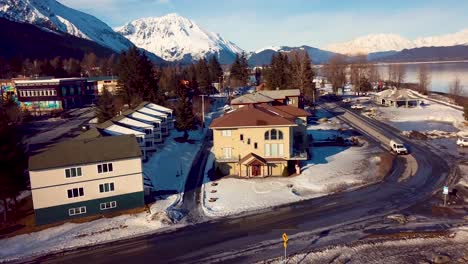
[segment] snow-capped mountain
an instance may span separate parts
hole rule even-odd
[[[134,45],[129,41],[123,37],[102,21],[91,15],[70,8],[54,0],[0,0],[0,16],[13,21],[28,23],[56,31],[68,33],[74,36],[94,41],[101,45],[108,47],[116,51],[127,49]]]
[[[272,56],[279,52],[286,53],[298,50],[305,50],[309,55],[313,63],[318,64],[324,63],[328,61],[335,53],[331,52],[304,45],[299,47],[277,46],[273,46],[260,49],[255,52],[251,53],[248,58],[249,65],[256,66],[260,66],[270,64]]]
[[[400,36],[396,34],[373,34],[357,38],[353,40],[347,42],[339,43],[328,45],[325,49],[333,52],[350,55],[362,54],[366,54],[375,52],[390,51],[399,51],[405,49],[414,48],[415,44],[411,41]]]
[[[208,31],[202,28],[191,20],[176,14],[169,14],[162,17],[155,17],[143,18],[135,20],[115,29],[115,31],[121,34],[132,42],[138,47],[148,50],[168,61],[191,62],[210,55],[216,55],[221,63],[231,63],[236,53],[241,53],[243,50],[231,42],[224,39],[219,35]]]
[[[417,47],[446,46],[464,45],[468,45],[468,29],[464,29],[464,30],[451,34],[436,36],[420,38],[416,39],[414,42]]]

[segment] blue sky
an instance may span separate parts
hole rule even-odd
[[[141,17],[160,16],[170,13],[177,13],[193,20],[207,30],[219,33],[225,38],[235,43],[240,47],[246,50],[254,50],[268,46],[289,45],[287,46],[308,45],[320,48],[332,43],[350,40],[356,37],[376,33],[394,33],[410,39],[421,37],[457,32],[463,29],[468,29],[468,1],[462,0],[389,0],[385,1],[371,0],[264,0],[205,0],[59,0],[66,5],[91,14],[97,17],[113,27],[122,25],[127,22]]]

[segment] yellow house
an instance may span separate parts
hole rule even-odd
[[[308,146],[306,128],[308,112],[293,106],[284,105],[280,106],[272,106],[265,104],[252,104],[229,112],[213,121],[210,127],[213,131],[213,150],[216,161],[216,165],[223,174],[244,177],[253,177],[276,176],[288,174],[294,170],[294,166],[300,160],[308,160],[307,152]]]

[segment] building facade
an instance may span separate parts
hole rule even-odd
[[[87,97],[86,92],[87,82],[86,78],[65,78],[59,79],[55,78],[53,79],[25,80],[20,80],[14,81],[19,103],[21,107],[33,113],[45,113],[53,111],[58,111],[83,106],[83,104],[87,103]]]
[[[263,104],[259,105],[251,105],[234,110],[213,121],[210,127],[213,131],[213,149],[217,167],[224,175],[234,175],[242,177],[257,177],[289,175],[299,160],[308,160],[308,145],[306,129],[306,118],[310,114],[301,109],[291,106],[273,106]]]
[[[29,169],[31,186],[36,222],[39,225],[74,219],[80,217],[93,215],[140,207],[144,206],[143,176],[140,150],[134,135],[126,135],[113,137],[101,137],[90,139],[75,139],[60,143],[49,149],[30,158],[29,163]]]

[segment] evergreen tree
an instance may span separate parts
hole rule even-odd
[[[235,59],[230,69],[230,75],[229,79],[230,85],[234,87],[245,86],[247,83],[249,75],[249,71],[248,66],[246,53],[245,55],[244,51],[241,55],[237,54],[236,53]]]
[[[22,136],[17,126],[21,120],[22,116],[21,112],[17,104],[10,98],[6,99],[0,98],[0,149],[3,154],[0,157],[0,165],[2,168],[0,171],[0,201],[2,201],[4,208],[4,219],[6,222],[6,214],[8,211],[9,206],[7,203],[7,198],[13,201],[15,205],[14,209],[15,213],[17,209],[16,198],[22,189],[23,191],[26,186],[25,170],[27,166],[27,157],[25,153],[25,148],[22,142]]]
[[[223,73],[223,71],[219,62],[216,56],[212,56],[209,61],[209,66],[210,78],[211,82],[220,82],[220,77],[222,77]]]
[[[140,51],[134,47],[121,53],[118,65],[117,73],[119,77],[118,82],[119,87],[118,92],[125,103],[129,105],[129,107],[134,107],[144,100],[147,100],[153,102],[160,102],[160,97],[158,91],[157,81],[153,69],[153,65],[145,55],[140,53]]]
[[[200,59],[196,65],[196,77],[198,85],[199,88],[201,93],[206,94],[210,92],[211,83],[210,72],[207,64],[205,59],[203,58],[201,59]]]
[[[290,89],[292,83],[291,72],[292,67],[287,56],[281,53],[276,54],[278,55],[273,55],[270,66],[267,68],[265,76],[266,82],[268,88],[273,90],[280,89],[280,90],[285,89]]]
[[[98,122],[101,123],[111,119],[116,116],[118,110],[115,103],[115,99],[113,95],[104,87],[102,91],[102,94],[99,96],[97,104],[95,109],[96,115],[98,119]]]
[[[189,97],[188,98],[188,93],[185,86],[181,83],[179,84],[180,98],[179,98],[176,110],[176,128],[180,131],[184,131],[184,139],[187,140],[189,136],[188,131],[197,129],[196,120],[195,116],[193,112],[193,105]]]

